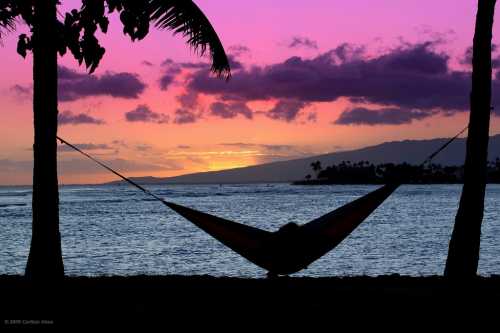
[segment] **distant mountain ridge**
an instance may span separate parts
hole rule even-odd
[[[308,174],[312,174],[310,163],[320,160],[323,167],[345,161],[357,162],[364,160],[375,164],[386,163],[402,163],[419,164],[430,154],[446,142],[448,138],[436,138],[438,139],[393,141],[350,151],[337,152],[298,159],[283,161],[226,170],[195,173],[172,177],[163,178],[149,177],[136,177],[131,179],[142,184],[213,184],[242,183],[277,182],[289,182],[303,179]],[[445,165],[463,165],[465,157],[465,139],[461,138],[456,140],[451,144],[434,159],[433,163]],[[500,135],[490,136],[489,151],[489,160],[493,160],[500,155]],[[111,183],[120,183],[120,181]]]

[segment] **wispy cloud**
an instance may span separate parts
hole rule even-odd
[[[298,36],[294,36],[290,42],[286,45],[290,48],[303,48],[314,49],[318,49],[318,45],[317,42],[309,38],[305,37]]]
[[[90,115],[84,113],[80,113],[76,114],[71,111],[64,111],[59,113],[58,120],[59,125],[80,125],[84,124],[95,125],[101,125],[105,124],[104,120],[96,118]]]

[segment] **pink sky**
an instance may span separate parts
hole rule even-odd
[[[146,86],[135,98],[125,98],[96,94],[61,102],[58,110],[70,115],[85,115],[102,123],[96,124],[61,125],[58,133],[72,143],[87,144],[90,152],[131,176],[170,176],[200,171],[216,170],[302,156],[356,148],[392,140],[429,138],[451,136],[466,125],[467,113],[449,107],[444,111],[434,106],[425,107],[426,101],[419,99],[415,105],[377,99],[382,92],[375,95],[361,102],[345,96],[322,101],[302,99],[303,91],[297,91],[297,99],[289,89],[290,81],[271,87],[270,97],[248,97],[248,90],[241,89],[236,92],[252,115],[251,119],[243,113],[222,117],[213,113],[212,102],[224,102],[221,91],[236,91],[256,65],[262,73],[294,56],[302,57],[301,64],[308,63],[344,43],[366,49],[359,59],[364,62],[395,54],[400,50],[412,50],[420,43],[432,41],[432,45],[426,50],[429,54],[448,55],[448,71],[468,69],[459,63],[472,41],[476,1],[468,0],[417,1],[407,0],[368,1],[314,0],[305,1],[287,0],[262,1],[195,0],[210,19],[228,52],[237,55],[235,50],[245,48],[237,58],[244,66],[242,74],[235,71],[233,79],[215,93],[209,93],[210,87],[197,88],[197,101],[189,108],[181,105],[177,97],[193,91],[192,80],[197,70],[183,68],[180,72],[174,70],[183,63],[200,61],[179,36],[173,37],[170,32],[153,30],[145,40],[134,44],[122,34],[119,21],[114,17],[108,34],[100,39],[107,52],[96,73],[98,78],[124,72],[132,74]],[[18,33],[12,33],[2,40],[0,71],[0,184],[31,184],[32,111],[29,90],[31,82],[31,58],[23,59],[15,51]],[[60,151],[60,183],[92,183],[114,180],[114,176],[101,170],[73,153]],[[341,113],[357,108],[374,109],[390,109],[414,114],[413,118],[387,124],[339,123]],[[195,122],[175,123],[177,109],[186,109],[197,118]],[[149,121],[127,121],[126,113],[134,110],[140,113],[149,110]],[[60,64],[81,73],[85,73],[69,55],[59,60]],[[158,81],[169,71],[175,72],[174,81],[163,91]],[[492,135],[500,132],[498,117],[492,117]],[[299,111],[291,118],[282,118],[295,104]],[[80,1],[62,1],[68,7],[79,5]],[[174,66],[161,66],[166,59],[172,59]],[[273,115],[272,111],[281,101],[284,106]],[[494,36],[499,34],[499,25],[495,23]],[[286,87],[288,96],[280,95]],[[296,47],[290,47],[295,39]]]

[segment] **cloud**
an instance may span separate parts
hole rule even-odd
[[[310,59],[305,59],[296,56],[279,63],[263,66],[256,66],[233,73],[230,85],[210,76],[208,70],[200,70],[192,74],[187,89],[227,100],[251,101],[258,100],[295,100],[301,102],[332,102],[344,97],[354,101],[404,109],[439,110],[448,114],[468,109],[470,86],[470,72],[453,70],[448,66],[449,55],[435,51],[435,41],[414,44],[407,44],[373,57],[368,57],[364,52],[364,48],[347,44],[343,44],[336,48]],[[287,113],[283,108],[279,108],[270,115],[284,120],[293,118],[293,112],[288,116],[279,116]],[[500,81],[493,82],[494,100],[500,100]]]
[[[145,66],[150,67],[154,66],[154,64],[149,61],[145,60],[140,63]]]
[[[137,151],[144,152],[148,152],[152,150],[154,148],[151,145],[147,144],[140,144],[135,147]]]
[[[313,152],[305,151],[299,147],[294,145],[249,143],[239,142],[230,142],[228,143],[219,143],[220,146],[228,147],[232,150],[236,149],[243,152],[247,152],[254,157],[257,164],[266,163],[304,157],[313,155]]]
[[[146,89],[146,84],[142,82],[136,74],[125,72],[117,73],[107,72],[100,76],[82,74],[60,65],[58,69],[59,84],[58,88],[60,101],[74,101],[82,98],[96,96],[109,96],[117,98],[136,99]]]
[[[174,83],[177,76],[184,70],[195,71],[200,70],[204,70],[210,72],[211,65],[209,63],[201,62],[184,62],[178,63],[171,59],[167,59],[162,62],[161,66],[165,69],[159,80],[160,90],[167,90]],[[237,60],[235,55],[231,54],[228,54],[228,60],[232,71],[243,69],[243,64]]]
[[[88,151],[91,150],[114,150],[114,148],[106,144],[98,144],[86,143],[83,143],[79,144],[74,144],[77,148]],[[72,148],[66,145],[59,145],[58,147],[58,151],[61,152],[74,152],[76,151]]]
[[[163,74],[160,78],[159,82],[161,91],[162,90],[167,90],[170,85],[175,82],[175,77],[181,72],[182,68],[171,60],[169,59],[168,59],[162,63],[162,67],[166,67]]]
[[[312,112],[308,114],[306,120],[309,122],[316,122],[317,120],[317,113],[313,112]]]
[[[71,111],[64,111],[58,114],[58,121],[59,125],[77,125],[86,124],[101,125],[105,124],[104,120],[93,117],[87,114],[83,113],[76,114]]]
[[[215,116],[226,119],[235,118],[236,116],[241,115],[248,119],[253,119],[253,112],[245,103],[241,102],[233,102],[229,103],[219,102],[215,102],[210,105],[210,113]]]
[[[113,159],[103,159],[102,162],[114,169],[124,172],[142,172],[161,171],[182,170],[183,166],[179,162],[172,160],[166,160],[161,163],[155,164],[142,162],[138,162],[119,158]],[[86,159],[74,158],[76,159],[58,159],[58,169],[61,175],[70,174],[99,174],[106,173],[106,170]],[[33,167],[32,161],[14,160],[4,159],[0,161],[0,169],[5,172],[31,172]]]
[[[340,125],[395,125],[408,124],[415,120],[421,120],[437,113],[432,111],[412,110],[407,110],[394,108],[376,109],[370,109],[359,107],[357,108],[349,109],[342,112],[338,119],[333,123]]]
[[[296,147],[292,145],[270,144],[264,144],[248,143],[236,142],[234,143],[223,143],[219,144],[219,145],[227,147],[236,147],[240,149],[259,148],[274,152],[281,151],[289,151],[298,149]]]
[[[286,45],[290,48],[302,48],[300,47],[311,49],[318,49],[318,45],[317,42],[306,37],[294,36],[290,42]]]
[[[106,159],[102,161],[105,164],[110,166],[111,168],[119,170],[123,172],[156,171],[179,170],[183,168],[177,163],[166,163],[165,165],[153,164],[144,162],[140,162],[118,158],[113,159]],[[106,171],[93,163],[83,159],[69,159],[59,161],[59,165],[58,169],[64,174],[79,173],[85,174],[94,173],[105,173]]]
[[[275,120],[279,120],[289,122],[296,120],[300,114],[301,110],[306,107],[309,103],[296,100],[279,100],[273,108],[266,113],[266,116],[270,118]]]
[[[246,46],[242,45],[233,45],[228,48],[228,52],[236,57],[239,57],[243,55],[248,54],[250,53],[250,49]]]
[[[2,172],[10,172],[14,173],[19,172],[31,172],[33,169],[33,161],[31,160],[16,160],[4,159],[0,159],[0,170],[2,170]]]
[[[189,109],[193,110],[199,106],[198,93],[197,93],[193,91],[189,91],[176,97],[177,100],[183,108]]]
[[[471,45],[470,47],[468,47],[464,53],[463,57],[458,61],[463,65],[471,67],[472,65],[473,53],[473,49]],[[492,56],[492,69],[496,69],[500,68],[500,56]],[[496,52],[498,48],[498,45],[494,44],[492,44],[492,53]]]
[[[147,122],[151,123],[164,124],[169,122],[169,116],[165,114],[153,112],[148,105],[142,104],[139,105],[133,110],[125,113],[125,117],[128,122]]]
[[[113,139],[112,144],[115,145],[119,146],[123,148],[128,148],[128,144],[123,140],[114,140]]]
[[[175,76],[168,74],[164,74],[160,79],[159,84],[160,82],[160,89],[163,90],[167,90],[170,85],[174,82],[175,78]]]
[[[13,92],[20,97],[24,98],[32,96],[33,90],[32,86],[24,86],[17,84],[15,84],[9,89]]]
[[[177,148],[180,149],[189,149],[192,147],[188,145],[178,145]]]
[[[194,123],[198,121],[201,117],[201,114],[184,108],[181,108],[176,110],[175,114],[174,123],[177,124],[185,124]]]

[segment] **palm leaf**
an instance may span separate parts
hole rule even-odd
[[[11,1],[1,1],[0,4],[0,39],[4,37],[5,34],[14,30],[15,30],[16,17],[17,15],[12,9],[10,2]]]
[[[149,6],[150,6],[151,19],[158,28],[172,30],[175,34],[179,33],[188,38],[188,43],[201,55],[205,54],[208,48],[212,63],[211,70],[219,76],[230,78],[230,67],[228,59],[222,44],[217,34],[208,19],[195,3],[190,0],[150,0]]]

